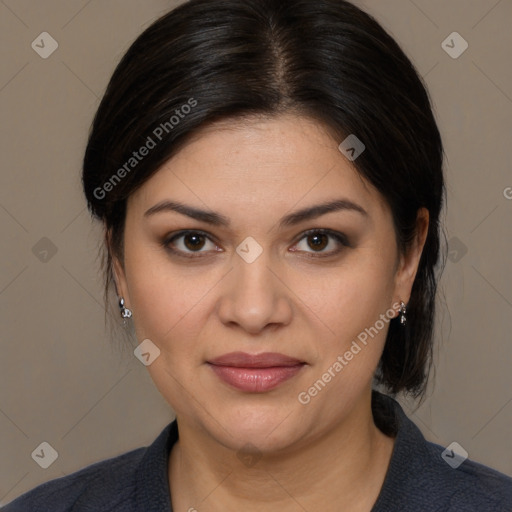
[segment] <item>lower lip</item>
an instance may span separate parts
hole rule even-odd
[[[225,366],[221,366],[209,364],[218,377],[230,385],[242,391],[255,393],[268,391],[275,388],[284,382],[295,376],[302,368],[305,364],[300,364],[292,366],[263,368],[245,368]]]

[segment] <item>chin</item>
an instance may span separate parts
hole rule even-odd
[[[239,451],[248,445],[256,447],[261,453],[269,453],[281,450],[288,447],[299,438],[297,412],[291,410],[289,405],[275,406],[258,406],[246,404],[248,406],[236,407],[218,413],[222,421],[218,423],[210,418],[205,418],[206,422],[203,427],[207,429],[210,435],[214,437],[223,445],[235,451]]]

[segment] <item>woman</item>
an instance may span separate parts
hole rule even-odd
[[[8,505],[5,511],[215,511],[220,510],[271,511],[512,511],[512,479],[426,441],[392,396],[401,392],[420,397],[424,392],[431,360],[436,285],[442,266],[439,217],[444,197],[442,144],[426,90],[407,56],[373,18],[343,0],[192,0],[159,19],[136,40],[117,67],[95,117],[84,159],[83,184],[90,212],[104,223],[107,293],[114,285],[122,317],[133,319],[140,358],[177,417],[152,444],[41,485]]]

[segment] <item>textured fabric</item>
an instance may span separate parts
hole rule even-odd
[[[375,392],[372,403],[375,421],[383,430],[396,433],[395,447],[385,480],[378,499],[371,512],[512,512],[512,479],[496,471],[467,459],[455,470],[442,459],[443,447],[426,441],[418,428],[406,416],[399,404],[394,399]],[[167,426],[149,447],[137,449],[116,457],[89,466],[68,476],[50,481],[31,490],[1,509],[6,512],[172,512],[167,471],[168,454],[178,438],[177,424],[175,420]]]
[[[167,462],[170,449],[178,437],[177,426],[175,421],[166,426],[154,442],[148,448],[139,448],[119,456],[96,463],[69,475],[42,484],[21,496],[2,508],[3,512],[172,512],[167,474]]]

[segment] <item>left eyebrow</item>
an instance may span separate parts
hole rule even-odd
[[[294,212],[283,217],[279,222],[278,226],[281,228],[292,226],[321,216],[330,213],[338,211],[354,211],[368,218],[368,212],[361,206],[347,199],[339,199],[316,205],[310,206]],[[221,214],[210,210],[204,210],[200,209],[174,201],[165,200],[149,208],[144,214],[145,218],[160,212],[173,211],[177,212],[197,220],[217,226],[229,227],[230,223],[229,219]]]
[[[353,211],[359,213],[365,217],[369,216],[366,210],[362,206],[347,199],[337,199],[339,200],[330,201],[317,205],[311,206],[297,211],[282,218],[279,224],[280,228],[292,226],[308,220],[313,219],[328,213],[339,211]]]

